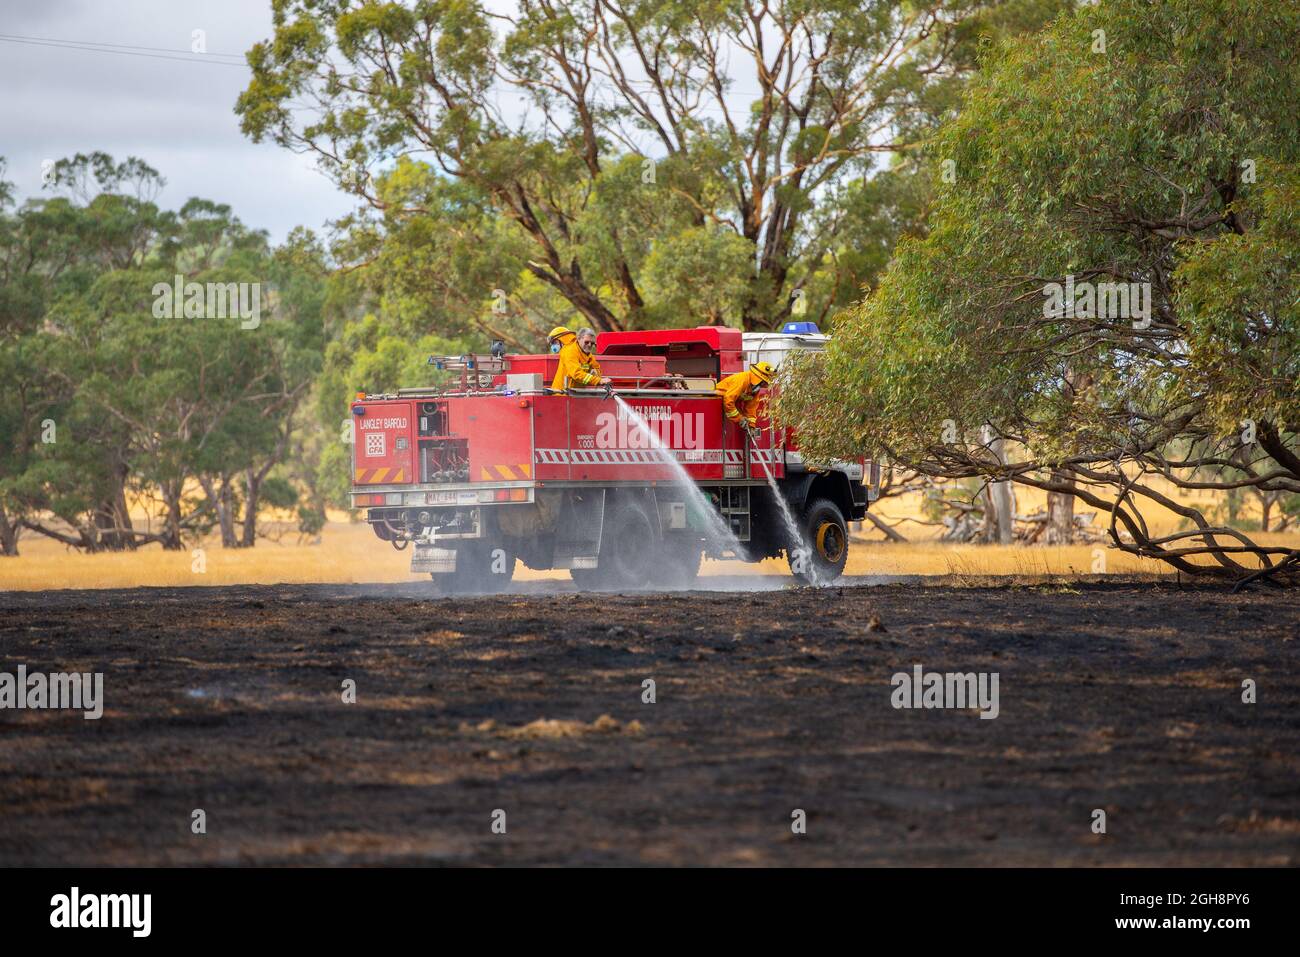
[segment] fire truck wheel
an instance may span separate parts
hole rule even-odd
[[[829,584],[842,574],[847,562],[849,540],[847,526],[842,513],[835,503],[827,499],[816,499],[805,508],[802,531],[809,554],[788,554],[792,574],[805,584]]]
[[[652,580],[658,551],[654,544],[655,535],[649,517],[641,505],[635,502],[626,502],[618,506],[602,537],[597,580],[600,587],[614,589],[643,587]]]

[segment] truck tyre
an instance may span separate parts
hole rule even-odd
[[[830,584],[842,574],[847,562],[849,539],[847,526],[840,508],[829,499],[820,498],[812,501],[804,511],[801,523],[801,530],[804,540],[803,546],[796,550],[786,550],[792,574],[804,584]]]
[[[597,587],[614,590],[644,588],[651,583],[660,552],[653,527],[645,509],[636,501],[626,501],[617,505],[605,524],[595,579]]]

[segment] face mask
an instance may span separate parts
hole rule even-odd
[[[550,353],[558,353],[561,351],[561,347],[559,343],[552,343],[550,347]]]

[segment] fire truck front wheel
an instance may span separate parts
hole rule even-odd
[[[829,584],[842,574],[847,563],[849,540],[847,525],[839,507],[832,501],[823,498],[813,500],[804,511],[802,523],[803,547],[788,551],[788,559],[793,576],[807,584]]]

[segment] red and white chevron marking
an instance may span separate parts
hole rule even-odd
[[[700,449],[589,449],[574,450],[558,448],[537,448],[535,452],[535,462],[543,464],[582,464],[591,465],[614,464],[660,464],[668,462],[670,455],[682,464],[716,464],[724,461],[729,464],[742,464],[744,459],[742,450]],[[780,450],[762,449],[750,449],[750,463],[757,464],[763,462],[773,463],[779,461]]]

